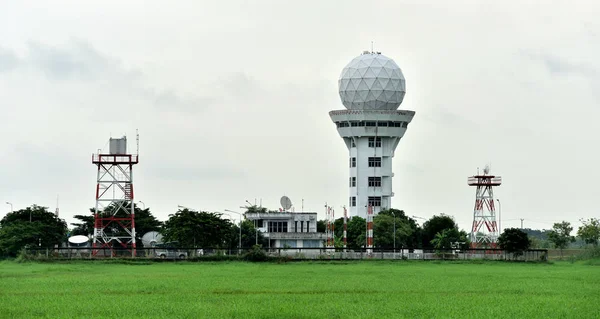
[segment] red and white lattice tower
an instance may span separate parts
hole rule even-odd
[[[326,226],[326,240],[325,247],[328,248],[330,247],[331,243],[331,232],[330,217],[332,208],[326,204],[325,205],[326,212],[325,210],[326,216],[325,220]]]
[[[334,248],[335,244],[334,223],[334,210],[333,208],[328,206],[327,209],[326,223],[327,227],[327,243],[326,247],[329,248]]]
[[[496,217],[496,211],[494,203],[493,191],[493,187],[501,185],[501,177],[492,175],[489,175],[490,168],[486,165],[483,175],[478,174],[468,178],[468,186],[476,186],[476,196],[473,217],[472,229],[470,234],[471,248],[495,248],[499,234]]]
[[[342,208],[344,209],[343,224],[343,244],[344,252],[346,251],[347,245],[347,210],[345,206]]]
[[[367,214],[367,255],[371,255],[373,251],[373,208],[370,204],[368,207]]]
[[[335,248],[335,212],[333,208],[332,207],[331,214],[331,218],[330,222],[331,228],[331,248]]]
[[[127,141],[124,137],[116,139],[111,138],[109,142],[109,154],[103,153],[92,154],[92,163],[97,166],[96,202],[94,214],[94,231],[92,245],[92,252],[93,256],[115,255],[113,248],[125,249],[129,250],[134,258],[136,247],[135,217],[134,210],[133,165],[138,164],[138,154],[127,154]]]

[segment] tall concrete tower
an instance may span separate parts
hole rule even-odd
[[[399,66],[391,59],[378,52],[365,51],[343,68],[338,82],[340,99],[347,110],[336,110],[329,113],[349,151],[349,208],[351,216],[367,217],[368,207],[375,214],[384,209],[391,208],[391,199],[394,195],[392,188],[392,159],[397,146],[416,112],[407,110],[397,110],[405,95],[405,79]]]

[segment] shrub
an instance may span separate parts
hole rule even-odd
[[[266,254],[263,250],[261,245],[253,245],[252,249],[243,256],[243,260],[253,262],[263,262],[268,260],[268,256]]]

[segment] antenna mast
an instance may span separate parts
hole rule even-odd
[[[59,215],[59,195],[57,194],[56,206],[55,213],[58,218]]]
[[[481,175],[478,169],[478,174],[468,178],[468,186],[476,186],[476,195],[473,216],[473,222],[470,237],[472,248],[496,248],[499,235],[499,231],[497,226],[496,213],[496,209],[494,204],[493,187],[501,185],[502,181],[501,176],[495,176],[490,174],[490,166],[488,163],[485,167]]]

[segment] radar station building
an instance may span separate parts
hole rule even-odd
[[[281,211],[279,212],[256,213],[246,212],[246,219],[253,221],[258,229],[269,241],[269,248],[318,248],[323,247],[323,243],[326,234],[317,232],[317,212],[297,212]]]
[[[334,110],[329,113],[331,119],[334,123],[348,150],[349,180],[348,179],[349,194],[348,203],[350,216],[359,216],[366,219],[369,209],[374,214],[391,207],[391,200],[394,194],[391,181],[394,176],[392,161],[395,150],[406,131],[415,114],[412,110],[397,110],[405,96],[405,79],[400,68],[392,59],[377,52],[364,51],[361,55],[355,58],[343,68],[338,82],[340,99],[346,110]]]

